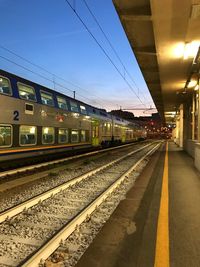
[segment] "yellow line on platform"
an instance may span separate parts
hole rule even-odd
[[[164,168],[162,186],[161,198],[160,203],[160,207],[158,221],[157,234],[156,243],[155,260],[154,267],[168,267],[170,266],[169,259],[169,210],[168,206],[169,202],[168,195],[168,141],[166,144],[166,150]]]

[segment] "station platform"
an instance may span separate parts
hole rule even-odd
[[[125,199],[121,202],[106,224],[105,224],[92,244],[81,258],[76,267],[145,267],[196,267],[200,266],[200,173],[195,169],[192,158],[170,141],[163,145],[158,152],[155,153],[143,171],[132,188],[127,194]]]

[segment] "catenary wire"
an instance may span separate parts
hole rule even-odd
[[[107,41],[109,45],[113,51],[115,55],[123,67],[125,71],[129,77],[132,81],[135,86],[142,94],[145,100],[147,100],[144,94],[140,90],[140,88],[139,88],[134,80],[130,74],[125,66],[125,65],[122,61],[122,60],[118,54],[116,50],[107,36],[99,22],[94,14],[90,8],[86,0],[82,0],[87,8],[89,12],[98,26],[103,35]]]
[[[98,99],[99,99],[100,102],[103,101],[105,101],[96,95],[91,93],[87,90],[69,81],[68,81],[65,79],[49,71],[45,68],[39,65],[32,62],[24,57],[23,57],[7,48],[2,45],[0,45],[0,47],[1,49],[6,51],[13,55],[30,64],[35,67],[44,71],[52,76],[52,77],[57,78],[65,82],[70,84],[75,87],[81,90],[83,90],[87,92],[88,93],[90,93],[90,95],[94,96]],[[51,80],[54,84],[55,84],[55,80]],[[69,89],[67,90],[71,90],[73,93],[73,90]],[[98,103],[101,105],[102,107],[102,103]],[[85,97],[84,97],[86,99],[90,99]],[[99,102],[94,101],[97,103]]]
[[[50,82],[53,82],[58,86],[64,89],[66,89],[71,92],[75,92],[74,91],[61,84],[54,81],[45,76],[34,71],[20,64],[15,62],[12,60],[5,57],[1,55],[0,54],[0,58],[4,59],[4,60],[9,62],[25,70],[30,72],[31,73],[40,77]],[[96,103],[96,104],[100,104],[94,100],[92,100],[78,93],[77,93],[79,96],[90,101],[92,101]],[[102,104],[101,106],[103,107]]]
[[[119,69],[108,54],[103,47],[96,38],[85,23],[73,7],[68,0],[65,0],[65,1],[72,10],[79,20],[83,25],[93,39],[100,48],[104,54],[110,62],[114,67],[119,74],[123,79],[128,86],[129,88],[134,94],[143,105],[146,106],[141,99],[136,93],[130,84],[123,75]]]

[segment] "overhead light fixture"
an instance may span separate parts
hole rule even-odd
[[[176,111],[167,111],[169,112],[165,112],[165,115],[176,115]]]
[[[171,52],[172,57],[175,58],[181,58],[183,57],[185,45],[184,42],[180,42],[178,43],[174,43],[176,44],[172,45]]]
[[[200,4],[193,4],[192,7],[191,14],[190,18],[193,19],[199,19],[200,17]]]
[[[184,60],[188,59],[191,47],[190,49],[190,43],[186,43],[184,48],[183,59],[186,59]]]
[[[193,41],[189,43],[185,43],[184,51],[183,55],[183,59],[186,60],[189,58],[194,58],[196,55],[198,51],[200,44],[200,42],[198,41]]]
[[[187,86],[188,88],[192,88],[196,86],[197,85],[197,81],[196,80],[191,80],[188,84]]]

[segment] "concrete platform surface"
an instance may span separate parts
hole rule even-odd
[[[127,193],[126,198],[119,205],[108,221],[101,230],[92,244],[77,264],[76,267],[149,267],[155,267],[155,252],[158,232],[157,231],[162,186],[163,172],[165,161],[165,145],[163,148],[156,152],[151,159],[131,190]],[[169,225],[169,229],[168,233],[169,239],[169,263],[165,265],[161,264],[156,265],[156,267],[200,267],[200,174],[195,168],[191,157],[181,150],[173,143],[169,142],[168,162],[169,200],[169,207],[167,216]]]

